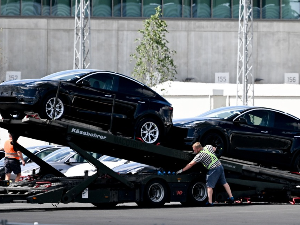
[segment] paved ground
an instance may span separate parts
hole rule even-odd
[[[213,225],[211,224],[230,225],[252,224],[265,225],[300,224],[299,213],[300,205],[282,204],[237,204],[231,205],[217,204],[213,207],[183,207],[178,203],[168,204],[161,208],[138,208],[135,203],[127,204],[120,204],[116,207],[112,209],[98,209],[90,204],[81,204],[73,203],[65,205],[59,204],[57,207],[50,204],[36,205],[28,204],[13,203],[11,204],[0,204],[0,225],[2,220],[7,220],[9,224],[33,224],[37,222],[41,225],[47,224],[92,225],[96,224],[105,225],[173,225],[194,224]]]

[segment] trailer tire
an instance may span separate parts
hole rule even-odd
[[[146,185],[144,189],[144,197],[143,202],[136,203],[140,206],[147,207],[158,207],[162,206],[166,203],[167,195],[168,193],[166,184],[163,181],[159,180],[150,180]]]
[[[114,207],[119,203],[115,202],[110,202],[106,203],[91,203],[98,208],[104,209],[107,208],[113,208]]]
[[[206,183],[204,183],[200,181],[192,182],[188,189],[187,196],[187,201],[185,202],[181,202],[182,205],[187,206],[200,206],[205,204],[208,198],[207,188],[205,184]]]
[[[221,135],[215,132],[211,132],[206,134],[205,134],[203,138],[202,138],[200,142],[203,146],[207,145],[211,145],[217,148],[215,153],[218,158],[220,158],[226,151],[225,149],[226,147],[224,139],[221,136]]]

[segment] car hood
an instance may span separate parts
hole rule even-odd
[[[89,175],[91,175],[97,172],[95,166],[89,163],[85,163],[78,165],[74,166],[66,171],[65,174],[65,175],[69,177],[76,176],[82,176],[84,175],[84,171],[87,170]],[[110,161],[105,162],[101,161],[101,163],[102,163],[109,168],[113,169],[114,168],[122,165],[130,161],[126,160],[120,159],[122,160],[120,160],[116,162],[108,162]]]
[[[34,79],[25,79],[21,80],[16,80],[6,81],[0,84],[4,86],[6,85],[23,86],[27,86],[31,85],[32,86],[42,84],[46,82],[50,82],[49,81],[53,82],[57,82],[59,81],[51,80]]]
[[[81,163],[83,164],[76,165],[68,169],[64,174],[69,177],[74,176],[82,176],[84,175],[84,171],[86,170],[90,171],[94,169],[95,169],[95,167],[89,163]],[[91,175],[90,172],[89,175]]]
[[[199,123],[201,123],[212,120],[217,120],[220,118],[215,118],[199,117],[194,117],[190,118],[176,119],[173,120],[173,125],[176,127],[185,127],[197,125]]]

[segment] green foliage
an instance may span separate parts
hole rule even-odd
[[[143,38],[138,38],[134,41],[140,43],[136,48],[136,53],[129,55],[132,57],[131,61],[135,59],[136,63],[132,76],[138,80],[151,87],[157,84],[170,80],[174,80],[177,73],[175,64],[172,58],[172,55],[176,54],[176,51],[172,51],[167,47],[168,41],[166,40],[167,26],[166,22],[160,19],[161,13],[160,7],[156,7],[156,13],[149,18],[144,21],[144,29],[139,31],[142,37]]]

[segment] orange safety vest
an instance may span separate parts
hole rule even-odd
[[[12,144],[11,146],[11,141],[13,140],[7,140],[4,145],[5,157],[10,158],[14,158],[18,160],[20,160],[20,158],[16,151],[14,149]]]

